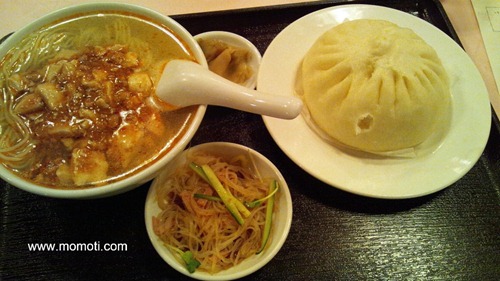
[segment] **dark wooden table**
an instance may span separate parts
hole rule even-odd
[[[402,200],[386,200],[366,198],[350,194],[324,184],[307,174],[292,162],[279,148],[268,133],[260,116],[218,107],[209,107],[199,130],[192,141],[192,145],[214,141],[225,141],[239,143],[253,148],[265,155],[279,167],[288,183],[293,199],[294,215],[290,234],[282,249],[270,263],[244,280],[498,280],[500,275],[500,129],[498,119],[494,116],[489,140],[485,150],[478,162],[467,175],[451,186],[435,194],[419,198]],[[115,197],[87,201],[52,199],[29,194],[0,180],[0,280],[183,280],[188,279],[168,266],[155,251],[148,239],[144,221],[144,203],[149,184]],[[211,30],[225,30],[238,33],[250,39],[263,52],[275,36],[290,23],[302,16],[319,9],[343,3],[345,1],[324,1],[326,2],[181,16],[174,17],[193,34]],[[411,1],[348,1],[352,3],[376,4],[395,8],[418,16],[430,22],[458,41],[456,36],[439,2],[430,0]],[[28,243],[122,243],[127,246],[127,250],[102,252],[90,251],[29,251]]]

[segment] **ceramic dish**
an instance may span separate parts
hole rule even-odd
[[[251,54],[251,58],[249,62],[249,66],[253,69],[253,75],[242,85],[249,88],[254,89],[256,85],[257,77],[262,57],[260,53],[253,43],[247,39],[237,34],[229,32],[223,31],[210,31],[193,36],[197,41],[201,39],[206,40],[212,39],[213,40],[219,40],[233,46],[242,48],[248,50]]]
[[[450,76],[452,100],[452,114],[450,127],[439,145],[433,150],[413,158],[370,157],[345,152],[323,141],[306,123],[305,119],[301,116],[292,120],[280,120],[273,118],[263,117],[266,126],[279,147],[299,166],[314,177],[330,185],[355,194],[378,198],[397,199],[419,197],[439,191],[451,185],[467,173],[478,160],[487,142],[491,123],[491,111],[487,91],[479,72],[471,60],[459,45],[444,33],[427,22],[409,14],[389,8],[369,5],[344,5],[321,10],[302,17],[285,28],[272,42],[264,54],[257,82],[259,91],[289,95],[294,95],[295,77],[302,58],[318,37],[329,29],[345,21],[359,19],[380,19],[390,21],[400,26],[411,28],[436,50]]]
[[[283,177],[279,171],[269,160],[259,153],[247,147],[231,143],[216,142],[202,144],[188,149],[181,154],[165,168],[163,172],[154,180],[148,193],[145,206],[145,214],[146,228],[150,239],[154,247],[160,256],[172,267],[181,273],[195,279],[204,280],[232,280],[244,277],[256,271],[268,263],[278,252],[284,243],[290,230],[292,218],[292,205],[291,196],[287,185]],[[152,217],[158,214],[160,210],[157,204],[155,192],[155,188],[163,181],[180,165],[185,164],[187,152],[188,153],[200,150],[208,152],[212,152],[225,158],[230,158],[240,155],[250,153],[256,164],[256,166],[262,177],[271,177],[277,179],[280,183],[280,189],[278,193],[278,203],[273,219],[271,242],[264,251],[245,260],[236,266],[213,275],[200,271],[196,271],[192,274],[188,272],[184,265],[165,247],[163,243],[155,234],[152,227]]]
[[[153,161],[127,176],[113,181],[109,181],[102,185],[94,188],[78,188],[74,187],[66,189],[49,188],[44,185],[35,183],[12,172],[3,165],[0,165],[0,175],[4,180],[21,189],[39,195],[58,198],[89,199],[113,196],[130,190],[150,181],[157,175],[164,165],[178,154],[182,152],[197,130],[202,120],[206,110],[206,105],[200,105],[194,114],[192,120],[167,153],[163,153]],[[198,62],[205,67],[207,67],[206,61],[202,51],[189,32],[174,20],[164,15],[149,9],[134,5],[118,3],[89,3],[68,7],[55,11],[36,20],[9,36],[0,46],[0,60],[10,50],[16,47],[25,37],[46,26],[60,24],[63,19],[78,17],[86,13],[93,14],[116,12],[126,14],[132,17],[145,22],[149,21],[169,28],[181,39],[192,52]],[[80,27],[80,33],[90,27]],[[66,36],[60,38],[70,38]]]

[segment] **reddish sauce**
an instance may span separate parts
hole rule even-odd
[[[177,35],[162,24],[130,14],[110,11],[77,15],[42,28],[26,37],[20,45],[10,50],[0,63],[6,83],[0,85],[0,91],[14,99],[8,110],[22,119],[16,123],[2,124],[2,130],[16,131],[15,136],[2,144],[2,149],[13,147],[25,136],[24,131],[18,130],[16,126],[27,126],[30,138],[31,150],[22,150],[19,159],[7,161],[12,154],[2,156],[2,164],[27,179],[39,184],[56,188],[82,188],[98,186],[125,177],[142,170],[171,149],[177,143],[191,123],[198,108],[194,107],[168,112],[149,105],[147,101],[153,94],[164,66],[170,59],[182,59],[193,60],[191,51]]]

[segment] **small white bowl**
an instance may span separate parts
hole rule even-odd
[[[257,76],[261,61],[262,57],[259,51],[254,44],[245,38],[237,34],[229,32],[223,31],[212,31],[199,34],[194,37],[196,41],[203,40],[219,40],[233,46],[246,49],[251,52],[251,58],[249,62],[250,67],[253,69],[253,73],[251,77],[242,85],[244,86],[253,89],[256,87]]]
[[[276,167],[265,157],[256,151],[242,145],[231,143],[217,142],[198,145],[186,150],[167,165],[163,171],[153,182],[147,196],[145,206],[145,216],[146,228],[150,239],[154,247],[160,256],[172,267],[181,273],[192,278],[200,280],[232,280],[244,277],[258,270],[268,263],[279,251],[287,238],[291,226],[292,218],[292,204],[290,192],[286,183],[282,175]],[[189,273],[183,264],[165,247],[163,243],[155,234],[152,225],[152,217],[158,214],[160,210],[157,204],[155,189],[158,183],[166,177],[170,176],[177,167],[186,163],[186,158],[187,152],[200,151],[212,152],[225,157],[230,158],[238,155],[250,153],[255,161],[257,168],[263,177],[272,177],[277,179],[280,184],[280,188],[277,194],[279,197],[278,210],[273,217],[273,223],[271,237],[271,242],[264,251],[245,260],[239,264],[229,269],[217,273],[213,275],[205,272],[197,271],[193,273]]]

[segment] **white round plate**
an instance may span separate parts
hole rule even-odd
[[[491,122],[491,110],[487,90],[479,72],[469,57],[457,43],[444,33],[429,23],[412,15],[393,9],[370,5],[344,5],[324,9],[307,15],[290,24],[275,38],[267,49],[262,60],[257,85],[259,91],[289,95],[295,95],[294,87],[296,74],[303,57],[318,37],[331,28],[345,21],[360,19],[382,19],[413,30],[435,49],[442,61],[450,77],[452,100],[452,112],[450,128],[439,146],[431,152],[412,158],[366,157],[345,152],[326,142],[307,125],[302,115],[292,120],[286,120],[263,116],[264,122],[273,138],[288,157],[309,174],[330,185],[351,193],[369,197],[391,199],[413,198],[430,194],[448,187],[467,173],[477,161],[485,147],[489,135]]]

